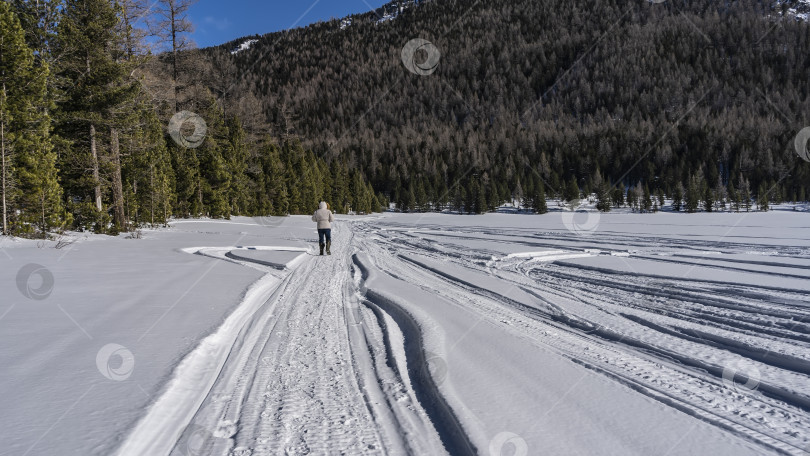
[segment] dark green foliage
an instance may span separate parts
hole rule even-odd
[[[704,198],[703,196],[703,207],[706,212],[712,212],[714,209],[714,191],[709,187],[707,185],[703,191]]]
[[[609,212],[611,208],[611,191],[610,187],[607,182],[603,181],[599,185],[597,189],[597,199],[596,208],[600,211],[605,212]]]
[[[544,214],[548,212],[545,190],[542,180],[534,186],[532,200],[532,209],[538,214]]]
[[[734,186],[733,182],[730,181],[728,187],[727,194],[728,192],[728,198],[730,209],[736,211],[734,212],[739,212],[741,204],[740,197],[739,199],[739,194]]]
[[[697,212],[700,206],[702,181],[699,176],[692,176],[689,180],[689,184],[686,190],[685,196],[684,207],[685,211],[689,213]]]
[[[232,212],[236,214],[247,214],[251,205],[249,190],[250,183],[247,173],[249,161],[248,145],[246,141],[246,136],[241,121],[234,115],[227,120],[227,141],[224,148],[225,167],[231,178],[228,193],[228,200]]]
[[[675,211],[681,211],[683,207],[685,194],[685,190],[681,182],[677,183],[673,191],[672,200],[673,198],[672,205],[672,209]]]
[[[12,234],[46,236],[48,231],[62,226],[69,219],[64,212],[61,200],[62,190],[57,180],[57,161],[48,113],[50,106],[47,90],[49,71],[46,61],[36,62],[34,54],[25,41],[25,35],[16,14],[12,10],[7,2],[0,4],[0,198],[1,234]]]
[[[544,213],[546,194],[572,203],[595,191],[600,211],[626,204],[639,211],[655,210],[671,194],[675,211],[723,210],[728,200],[736,210],[751,210],[753,184],[760,208],[790,198],[805,199],[810,165],[797,159],[790,145],[797,131],[774,111],[794,116],[807,111],[810,95],[805,69],[810,66],[810,30],[807,23],[774,13],[769,2],[745,0],[728,3],[699,0],[677,4],[621,0],[596,7],[583,0],[422,1],[395,20],[378,25],[373,14],[358,15],[344,31],[336,20],[264,36],[250,50],[231,55],[233,44],[182,53],[181,91],[161,84],[174,78],[171,56],[133,56],[132,29],[122,25],[124,7],[108,0],[5,1],[19,14],[24,34],[14,29],[34,54],[30,68],[37,127],[24,134],[19,126],[11,127],[9,138],[27,136],[34,154],[17,154],[10,171],[16,179],[8,194],[20,211],[16,231],[47,231],[74,217],[74,227],[110,232],[144,223],[162,224],[173,216],[212,216],[310,213],[324,199],[337,212],[378,210],[390,201],[403,211],[450,210],[472,213],[491,211],[511,199]],[[182,106],[203,116],[209,133],[200,148],[186,149],[164,134],[177,97]],[[443,52],[437,73],[420,77],[405,70],[399,58],[403,43],[434,29],[429,37]],[[5,97],[4,123],[12,124],[11,96]],[[112,153],[117,137],[121,153]],[[440,32],[453,23],[454,33]]]
[[[757,200],[758,210],[766,212],[770,209],[769,198],[769,193],[768,189],[764,183],[760,185],[757,194]]]
[[[574,205],[580,198],[580,190],[577,184],[576,177],[572,177],[567,183],[564,192],[563,197],[566,202],[570,205]]]
[[[625,202],[625,189],[620,186],[614,188],[611,193],[611,199],[612,203],[615,208],[619,208],[623,206]]]
[[[649,187],[646,183],[643,188],[643,198],[641,202],[640,211],[643,212],[651,212],[653,209],[653,204]]]
[[[138,15],[150,11],[144,4],[103,0],[16,0],[0,4],[0,132],[2,136],[2,158],[4,233],[23,235],[43,235],[66,224],[110,235],[145,224],[165,224],[171,216],[206,216],[223,219],[235,215],[310,213],[322,199],[334,205],[335,212],[380,210],[387,199],[375,193],[355,164],[334,156],[326,160],[292,136],[278,147],[275,139],[260,140],[271,128],[256,121],[257,102],[247,124],[236,112],[225,115],[224,103],[212,96],[213,91],[196,81],[184,88],[183,104],[206,121],[206,135],[199,147],[185,147],[166,134],[175,94],[166,99],[158,78],[150,78],[148,66],[160,61],[143,55],[145,31],[136,29]],[[200,67],[188,67],[183,79],[192,81],[200,76]],[[426,181],[425,191],[431,195],[436,189]]]
[[[701,169],[708,186],[743,171],[754,185],[779,180],[784,169],[798,168],[777,186],[782,195],[810,180],[810,164],[798,161],[789,145],[800,122],[789,126],[775,110],[794,117],[805,111],[810,95],[804,68],[810,67],[810,34],[807,23],[774,13],[769,2],[744,0],[727,3],[701,0],[673,4],[623,0],[596,6],[583,0],[528,0],[480,2],[463,0],[423,2],[386,24],[376,24],[374,15],[355,15],[352,25],[341,31],[337,20],[263,36],[250,50],[230,55],[235,43],[198,51],[212,76],[201,81],[213,89],[222,80],[235,84],[231,96],[255,97],[273,108],[261,121],[280,131],[290,118],[304,145],[323,155],[336,156],[364,174],[376,188],[398,202],[407,200],[409,184],[423,178],[429,201],[439,181],[449,188],[471,168],[485,170],[500,190],[485,192],[506,201],[520,185],[525,196],[530,174],[543,176],[548,194],[559,197],[573,177],[592,176],[598,168],[605,179],[622,188],[640,181],[670,194],[678,182],[687,187],[689,175]],[[409,38],[426,34],[443,53],[437,72],[430,76],[417,76],[405,70],[398,55]],[[576,181],[582,192],[597,191],[596,183],[588,178]],[[454,23],[454,33],[439,32]],[[400,192],[393,188],[399,178]]]
[[[748,179],[744,178],[742,174],[739,174],[738,187],[738,197],[741,201],[742,208],[744,208],[746,212],[750,211],[752,204],[752,196],[750,186]]]

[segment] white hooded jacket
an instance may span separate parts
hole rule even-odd
[[[319,209],[315,211],[311,221],[317,222],[317,229],[331,229],[331,224],[334,220],[334,216],[331,211],[327,207],[327,202],[320,202]]]

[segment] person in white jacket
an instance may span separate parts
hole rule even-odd
[[[320,202],[319,209],[315,211],[311,220],[317,223],[317,229],[319,237],[320,255],[324,255],[324,247],[326,247],[326,251],[328,255],[331,255],[331,224],[334,220],[334,215],[328,208],[328,204],[325,202]]]

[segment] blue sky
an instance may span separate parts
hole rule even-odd
[[[188,11],[195,28],[192,38],[200,48],[221,44],[246,35],[262,34],[310,24],[322,20],[343,17],[350,14],[366,12],[379,7],[388,2],[381,0],[304,0],[299,2],[287,0],[248,1],[244,0],[200,0]]]

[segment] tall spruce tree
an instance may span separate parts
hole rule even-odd
[[[769,189],[763,182],[759,187],[757,193],[757,202],[758,210],[765,212],[769,211],[770,207]]]
[[[24,32],[18,19],[8,3],[4,2],[0,4],[0,190],[2,198],[2,234],[32,234],[37,226],[42,237],[49,230],[64,223],[61,201],[62,190],[57,181],[56,157],[50,137],[51,129],[47,88],[48,67],[46,61],[36,64],[32,50],[26,45]]]
[[[121,105],[131,100],[135,90],[132,84],[126,84],[127,66],[116,58],[120,38],[116,33],[119,21],[114,4],[107,0],[66,0],[59,24],[56,45],[60,57],[57,71],[61,81],[65,83],[63,97],[59,102],[59,134],[72,142],[70,150],[65,153],[62,160],[63,177],[68,195],[81,201],[83,216],[81,223],[84,228],[92,224],[97,231],[106,231],[107,216],[104,212],[104,194],[111,181],[104,176],[104,167],[109,161],[109,157],[102,156],[102,142],[106,141],[115,146],[116,115]]]
[[[691,213],[697,212],[699,210],[701,199],[701,178],[697,175],[693,175],[689,180],[689,184],[686,191],[684,205],[686,212]]]
[[[227,170],[231,177],[228,192],[228,198],[231,209],[234,213],[241,214],[247,214],[250,206],[249,195],[249,179],[247,174],[247,170],[249,158],[248,145],[246,142],[246,135],[241,122],[237,116],[230,116],[226,122],[227,134],[227,139],[225,144],[223,153]]]
[[[580,197],[580,190],[577,184],[576,176],[572,176],[572,178],[568,182],[565,188],[563,197],[568,204],[573,209],[578,202]]]
[[[672,209],[675,211],[681,211],[683,207],[684,198],[685,190],[682,183],[678,182],[675,186],[673,191],[672,200]]]
[[[650,191],[649,186],[645,183],[643,187],[643,195],[640,208],[641,212],[651,212],[653,208],[653,204]],[[639,185],[640,188],[640,182]]]
[[[596,208],[600,211],[605,212],[609,212],[611,208],[611,194],[610,187],[607,181],[603,180],[597,185],[597,201]]]
[[[532,201],[532,209],[538,214],[544,214],[548,212],[544,184],[542,181],[538,181],[534,187]]]

